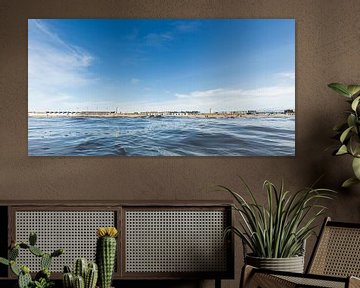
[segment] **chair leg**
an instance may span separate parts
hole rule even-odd
[[[215,281],[215,288],[221,288],[221,279],[220,278],[216,278]]]
[[[249,265],[244,265],[244,267],[242,269],[241,277],[239,285],[239,288],[245,288],[249,285],[254,269],[255,268]]]

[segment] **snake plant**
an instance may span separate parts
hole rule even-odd
[[[231,232],[240,237],[245,245],[249,247],[252,252],[252,256],[270,258],[286,258],[301,255],[304,243],[314,231],[318,217],[324,214],[326,207],[318,204],[318,200],[331,199],[334,191],[327,189],[323,189],[305,188],[294,193],[285,190],[283,183],[279,189],[267,179],[264,183],[264,188],[267,194],[267,201],[266,205],[260,204],[247,184],[241,179],[244,185],[246,194],[250,197],[251,201],[247,201],[243,196],[231,189],[224,186],[218,186],[223,190],[229,192],[234,198],[236,203],[232,206],[240,215],[239,227],[228,227],[225,231],[225,235]]]
[[[338,148],[334,152],[335,155],[343,155],[350,154],[353,158],[352,165],[354,176],[346,180],[342,185],[344,187],[348,187],[354,184],[360,183],[360,110],[359,106],[360,98],[360,85],[346,85],[339,83],[332,83],[327,86],[346,98],[347,102],[349,103],[351,107],[347,114],[347,118],[345,122],[338,125],[334,127],[334,131],[336,131],[340,144]]]

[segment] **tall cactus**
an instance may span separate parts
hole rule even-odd
[[[107,227],[105,228],[97,228],[97,234],[99,238],[97,240],[96,255],[96,259],[99,270],[99,283],[100,288],[111,288],[112,276],[114,269],[116,254],[116,237],[118,232],[115,227]]]

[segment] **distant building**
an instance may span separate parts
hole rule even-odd
[[[257,111],[255,110],[248,110],[247,113],[248,115],[252,115],[257,114]]]
[[[285,111],[284,109],[284,114],[293,114],[296,112],[292,109],[286,109]]]

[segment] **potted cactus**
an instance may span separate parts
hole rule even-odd
[[[21,243],[12,242],[9,249],[8,254],[8,259],[0,257],[0,263],[5,265],[10,266],[11,271],[18,277],[18,288],[48,288],[53,286],[54,284],[50,279],[50,266],[54,257],[57,257],[63,254],[63,249],[58,249],[51,253],[47,253],[43,252],[40,248],[36,246],[37,238],[36,233],[30,233],[29,239],[29,243],[19,242]],[[16,262],[20,249],[25,249],[37,257],[41,258],[40,263],[41,269],[35,276],[34,281],[30,274],[30,270],[28,266],[19,266]]]
[[[101,227],[97,229],[97,237],[98,235],[96,250],[96,259],[99,270],[99,288],[111,288],[112,277],[114,270],[116,255],[116,248],[117,244],[116,237],[118,233],[117,229],[114,227]]]
[[[74,269],[72,273],[70,267],[66,266],[64,267],[63,280],[63,288],[95,288],[97,283],[98,275],[98,269],[97,264],[92,262],[88,263],[87,259],[83,258],[78,258],[74,264]]]

